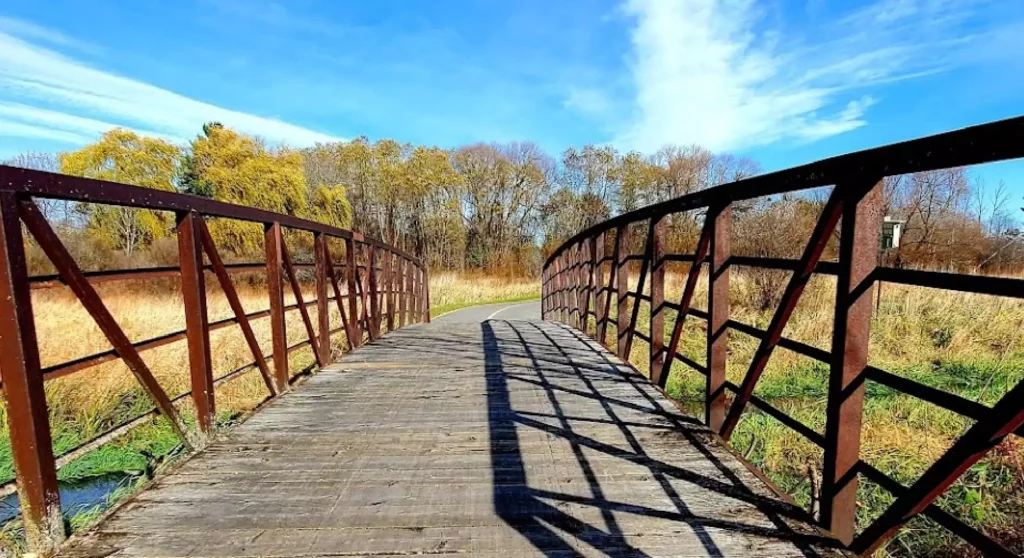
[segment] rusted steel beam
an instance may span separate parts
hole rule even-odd
[[[282,393],[289,389],[290,369],[287,348],[287,334],[284,307],[284,292],[282,280],[283,241],[282,228],[280,222],[274,222],[265,226],[265,244],[267,280],[270,308],[271,330],[276,391]]]
[[[425,306],[424,311],[424,319],[425,323],[431,323],[431,305],[429,281],[429,272],[425,266],[423,269],[424,295],[424,302]]]
[[[346,239],[356,237],[361,241],[383,249],[391,249],[420,264],[419,259],[379,240],[348,230],[300,218],[246,206],[237,205],[201,197],[112,182],[0,165],[0,184],[3,190],[41,197],[177,212],[195,211],[206,216],[220,217],[264,224],[277,222],[288,228],[313,232],[321,232],[330,236]]]
[[[580,329],[585,333],[590,333],[590,320],[591,304],[593,299],[594,308],[596,308],[595,283],[595,267],[593,263],[596,252],[596,238],[591,237],[585,244],[584,259],[585,266],[581,270],[584,274],[586,283],[582,316],[583,320],[583,327]],[[596,333],[596,317],[595,319],[594,328]]]
[[[321,233],[315,233],[314,242],[315,275],[316,279],[318,328],[318,342],[323,362],[332,362],[330,332],[328,286],[328,269],[331,265],[327,251],[327,236]]]
[[[159,267],[92,271],[83,271],[83,275],[93,284],[104,282],[129,281],[180,276],[180,268],[176,266],[163,266]],[[61,280],[59,275],[40,275],[27,278],[33,290],[42,289],[66,287],[65,283]],[[231,273],[244,273],[258,271],[265,269],[265,265],[262,261],[257,263],[239,263],[225,264],[225,268]],[[212,271],[211,266],[204,266],[204,270]],[[306,265],[296,265],[297,269]]]
[[[577,250],[576,270],[577,284],[577,303],[578,329],[585,332],[588,326],[589,318],[587,311],[589,307],[589,301],[587,265],[589,261],[589,257],[587,253],[589,242],[585,239],[579,243]]]
[[[256,362],[262,378],[272,397],[279,393],[274,384],[274,380],[250,324],[249,320],[229,274],[225,268],[216,246],[205,222],[202,218],[197,216],[195,222],[200,237],[201,243],[212,265],[216,276],[227,299],[248,346]],[[300,312],[305,312],[305,306],[300,306]],[[302,305],[301,299],[296,302]]]
[[[61,377],[107,362],[119,359],[118,353],[112,349],[42,368],[44,380],[48,381]],[[146,340],[133,343],[134,348],[140,353],[170,344],[187,338],[187,330],[180,330]],[[220,320],[209,322],[209,331],[214,331],[237,324],[238,320],[233,317]],[[270,309],[247,313],[246,316],[250,321],[270,316]],[[298,305],[292,304],[284,307],[284,311],[287,312],[298,309]],[[316,300],[304,303],[308,306],[316,304]]]
[[[339,281],[333,265],[327,266],[327,273],[332,287],[342,323],[342,327],[349,345],[350,350],[356,346],[356,339],[351,322],[347,316],[343,299],[339,285]],[[329,263],[331,260],[329,245],[325,241],[324,250],[325,254],[325,258]]]
[[[872,178],[864,181],[873,184],[862,197],[844,202],[841,224],[832,345],[826,417],[820,522],[845,544],[852,542],[856,531],[857,493],[858,480],[854,469],[859,459],[865,386],[863,377],[868,360],[872,306],[872,275],[878,263],[883,211],[881,178]],[[863,185],[837,184],[836,189],[862,190]]]
[[[604,302],[602,312],[604,319],[597,334],[602,345],[610,350],[613,350],[607,338],[607,326],[610,319],[610,313],[611,303],[617,292],[613,288],[616,282],[617,272],[617,265],[620,246],[617,240],[616,240],[612,249],[612,255],[608,267],[608,280],[606,288],[604,290]],[[603,233],[603,243],[607,244],[607,233]]]
[[[923,384],[872,366],[865,366],[865,378],[870,381],[876,382],[903,393],[953,412],[966,416],[975,420],[981,420],[989,416],[991,409],[985,405],[952,393]],[[1014,432],[1018,436],[1024,436],[1024,427]]]
[[[375,340],[380,337],[381,323],[381,308],[379,303],[378,280],[377,268],[378,260],[377,252],[374,246],[368,246],[368,261],[370,266],[368,276],[368,282],[370,302],[370,339]]]
[[[633,338],[635,334],[639,315],[640,303],[639,297],[643,295],[646,282],[646,278],[652,260],[653,240],[652,242],[654,227],[657,221],[653,217],[648,226],[646,238],[644,256],[641,266],[636,293],[638,297],[634,302],[628,328],[625,334],[626,339],[625,354],[624,360],[628,360],[632,347]],[[618,335],[623,336],[622,331]]]
[[[1019,558],[1019,555],[1006,548],[980,531],[951,515],[932,503],[927,506],[921,513],[956,535],[960,537],[979,550],[986,556],[994,558]],[[861,461],[857,467],[858,471],[871,481],[877,484],[897,497],[903,494],[907,488],[878,469],[865,462]]]
[[[82,272],[91,283],[111,282],[169,277],[178,277],[180,273],[180,267],[163,267],[157,267],[122,270],[107,270],[87,272]],[[32,290],[65,287],[66,283],[62,281],[59,275],[41,275],[29,277],[28,281]]]
[[[755,256],[746,256],[732,255],[730,261],[730,266],[752,267],[766,269],[774,269],[792,271],[798,268],[800,263],[798,259]],[[829,261],[819,261],[815,267],[814,273],[833,275],[837,275],[839,270],[837,262]]]
[[[417,321],[421,323],[424,322],[423,315],[423,283],[422,270],[416,267],[415,274],[415,295],[416,317]]]
[[[593,252],[592,265],[594,269],[594,283],[595,287],[594,306],[596,315],[595,320],[595,329],[594,334],[596,338],[603,347],[606,343],[605,337],[608,315],[608,307],[606,301],[610,298],[610,294],[606,289],[602,288],[604,284],[603,278],[604,268],[603,262],[605,249],[606,237],[603,232],[599,237],[595,239],[595,247]]]
[[[3,377],[2,386],[6,404],[6,414],[18,494],[28,547],[31,551],[46,554],[53,552],[66,537],[62,515],[46,398],[40,366],[40,360],[27,273],[27,267],[17,198],[11,192],[0,192],[0,345],[0,371]]]
[[[94,289],[35,204],[29,200],[19,200],[19,206],[21,218],[42,249],[116,351],[162,413],[169,420],[172,429],[186,447],[191,450],[191,443],[176,411],[166,394]]]
[[[709,271],[709,281],[706,348],[705,422],[712,431],[719,432],[726,415],[726,401],[725,390],[728,350],[728,327],[730,311],[729,290],[729,272],[731,252],[732,205],[711,207],[706,218],[710,220],[711,231],[709,235],[708,258],[710,262]],[[685,314],[693,313],[688,307]],[[700,266],[695,264],[698,271]],[[680,316],[685,312],[680,311]]]
[[[1008,435],[1024,425],[1024,381],[1021,381],[1001,398],[993,408],[988,418],[978,421],[961,437],[899,497],[891,504],[887,510],[856,537],[849,548],[861,555],[869,555],[887,540],[908,521],[925,509],[966,471],[1000,443]]]
[[[695,251],[695,258],[689,269],[685,286],[680,301],[668,348],[668,355],[673,355],[677,353],[681,337],[682,329],[692,303],[693,296],[704,260],[711,242],[711,237],[714,226],[714,215],[709,211],[701,231]],[[660,387],[665,388],[674,358],[669,358],[664,364],[664,373],[652,378]],[[708,334],[712,332],[709,327]]]
[[[649,347],[649,376],[651,380],[660,386],[666,382],[668,374],[667,367],[671,366],[671,359],[666,364],[666,353],[664,341],[664,293],[665,269],[662,259],[665,253],[665,232],[666,224],[664,216],[652,221],[651,228],[651,283],[650,287],[651,299],[649,321],[650,340]]]
[[[554,305],[553,309],[554,319],[558,321],[564,322],[563,307],[563,298],[562,281],[563,283],[562,270],[563,258],[560,257],[553,262],[554,270],[553,278],[554,284]]]
[[[765,174],[689,194],[622,214],[581,231],[569,239],[551,254],[545,264],[549,264],[570,246],[597,233],[647,219],[654,215],[691,210],[719,203],[744,200],[836,184],[848,180],[851,175],[864,176],[891,176],[930,170],[950,168],[1024,157],[1024,116],[1021,116],[830,158],[801,166]]]
[[[345,268],[349,309],[349,313],[350,325],[353,333],[352,346],[354,348],[362,345],[362,334],[359,323],[358,304],[356,293],[357,274],[356,251],[356,239],[345,239],[346,253],[346,270]]]
[[[408,324],[412,324],[416,323],[415,310],[415,295],[414,286],[415,266],[410,263],[409,262],[406,268],[405,287],[405,293],[407,300],[407,309],[408,313],[407,320]]]
[[[582,304],[580,266],[581,256],[581,245],[578,243],[571,251],[570,261],[571,267],[570,273],[572,284],[572,304],[571,313],[573,326],[578,329],[581,327],[582,320],[581,311]]]
[[[895,283],[963,292],[1018,298],[1024,298],[1024,280],[1017,278],[984,276],[921,270],[888,268],[880,267],[875,271],[875,279],[880,282]]]
[[[777,309],[756,352],[720,431],[722,437],[728,440],[740,418],[745,407],[778,342],[787,323],[798,302],[809,279],[829,240],[842,213],[844,201],[852,196],[846,189],[835,187],[824,207],[807,244],[798,268],[790,279],[784,291]]]
[[[214,428],[216,412],[210,346],[210,334],[206,295],[206,290],[203,255],[199,229],[197,223],[201,218],[194,212],[182,212],[177,215],[177,236],[182,292],[185,315],[192,397],[196,412],[198,428],[204,436],[208,436]]]
[[[628,265],[626,259],[628,255],[628,247],[627,228],[624,226],[617,229],[616,240],[616,260],[614,264],[614,272],[616,276],[617,318],[616,343],[616,355],[623,360],[628,360],[628,350],[625,334],[629,326]]]
[[[388,332],[395,330],[395,311],[394,282],[396,262],[395,256],[390,252],[385,252],[383,261],[385,268],[385,273],[386,305],[387,309],[386,318],[386,327]]]
[[[361,310],[360,319],[362,326],[362,330],[367,334],[367,338],[372,338],[370,333],[371,327],[367,290],[368,290],[366,278],[357,268],[356,275],[356,283],[359,293]],[[356,244],[357,256],[361,245],[357,242]],[[367,250],[363,249],[364,256]]]
[[[328,364],[323,358],[323,354],[316,339],[316,335],[308,312],[305,306],[300,283],[295,272],[286,242],[282,240],[281,245],[281,253],[285,271],[291,285],[294,298],[299,307],[301,317],[315,357],[318,366],[322,368]]]
[[[405,327],[407,315],[407,297],[408,291],[407,286],[408,266],[408,262],[405,258],[399,257],[397,279],[398,301],[398,328]]]

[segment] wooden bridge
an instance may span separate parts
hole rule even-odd
[[[821,556],[871,553],[915,515],[924,514],[990,556],[1014,556],[1010,550],[932,503],[965,471],[1006,437],[1024,432],[1024,384],[1015,386],[992,408],[867,365],[867,339],[874,283],[882,281],[1024,298],[1023,280],[884,268],[878,262],[882,178],[886,176],[1024,157],[1024,117],[830,159],[718,187],[634,211],[583,231],[558,248],[545,264],[542,302],[466,310],[431,321],[427,269],[417,258],[376,239],[309,221],[190,196],[0,166],[0,366],[26,538],[32,552],[70,556],[404,556],[412,554],[463,554],[473,556]],[[67,539],[56,473],[58,467],[129,430],[146,418],[135,419],[61,455],[54,456],[44,382],[115,359],[122,359],[194,456],[102,519],[93,529]],[[83,272],[33,200],[53,198],[175,212],[180,265],[168,268]],[[903,486],[859,458],[863,394],[867,382],[879,383],[976,420],[975,424],[912,486]],[[819,514],[797,507],[729,448],[728,439],[749,403],[824,449]],[[733,203],[820,186],[835,186],[800,260],[731,255],[729,251]],[[187,329],[134,343],[126,336],[92,285],[97,282],[165,276],[178,278],[186,314]],[[74,292],[108,339],[113,349],[43,368],[36,339],[31,290],[57,282]],[[826,362],[831,370],[824,432],[816,431],[753,395],[756,383],[777,346]],[[729,267],[755,266],[792,272],[782,301],[766,331],[731,319],[728,308]],[[781,335],[806,283],[814,272],[838,277],[832,350],[814,347]],[[271,396],[262,409],[237,428],[221,432],[214,427],[215,386],[250,370],[259,371]],[[224,263],[205,220],[235,219],[264,225],[266,258],[263,262]],[[187,342],[191,392],[170,398],[145,364],[142,352],[174,342]],[[704,417],[682,413],[661,391],[675,360],[706,376]],[[250,365],[213,377],[209,331],[238,325],[254,358]],[[666,253],[666,222],[686,211],[703,215],[703,230],[693,254]],[[896,496],[888,510],[865,526],[856,525],[856,491],[859,476],[879,484]],[[729,329],[762,339],[740,385],[727,381],[725,367]],[[246,313],[234,290],[234,272],[265,271],[270,309]],[[707,360],[699,364],[678,353],[683,320],[705,319]],[[59,272],[56,276],[28,277],[23,232],[27,230]],[[206,307],[206,273],[215,277],[231,304],[233,318],[210,322]],[[687,283],[679,302],[664,300],[664,271],[672,263],[688,264]],[[298,382],[288,354],[310,346],[319,372]],[[649,378],[625,361],[636,338],[649,345]],[[299,312],[307,339],[288,346],[284,318],[288,312]],[[314,263],[294,262],[286,242],[308,234]],[[705,266],[711,279],[706,312],[693,308],[695,285]],[[271,347],[260,347],[249,322],[271,320]],[[302,267],[312,268],[316,299],[303,300]],[[830,262],[820,258],[839,224],[839,258]],[[195,429],[182,419],[177,403],[188,399],[194,407]],[[671,332],[664,331],[667,312],[678,315]],[[631,253],[630,238],[640,238],[642,251]],[[285,305],[284,288],[289,287],[296,303]],[[630,265],[639,267],[638,282],[630,282]],[[638,323],[645,304],[651,321]]]

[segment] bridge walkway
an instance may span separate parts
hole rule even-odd
[[[109,515],[99,526],[68,541],[60,556],[406,556],[412,554],[462,554],[472,556],[837,556],[833,541],[805,523],[803,511],[785,502],[711,437],[706,428],[677,410],[651,383],[582,334],[558,323],[514,319],[539,315],[536,304],[518,304],[495,313],[475,310],[398,330],[347,355],[292,392],[280,398]]]

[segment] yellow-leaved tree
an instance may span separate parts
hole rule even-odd
[[[61,154],[59,158],[60,170],[66,174],[123,183],[172,192],[179,169],[180,148],[161,139],[140,136],[131,131],[118,128],[106,132],[100,140],[77,151]],[[123,250],[129,257],[137,249],[169,234],[173,224],[173,216],[168,213],[95,204],[80,204],[79,209],[86,216],[89,229],[99,240],[114,248]]]
[[[204,193],[218,200],[310,219],[341,227],[347,227],[351,221],[351,210],[343,188],[320,185],[311,188],[306,183],[302,159],[298,152],[286,149],[270,149],[262,141],[214,123],[204,126],[204,133],[192,142],[189,172],[203,188]],[[244,222],[220,219],[210,223],[211,233],[220,246],[239,255],[257,255],[263,252],[263,232],[259,226]]]

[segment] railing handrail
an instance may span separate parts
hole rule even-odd
[[[987,535],[940,509],[933,502],[969,467],[1009,435],[1024,435],[1024,380],[1013,387],[992,407],[910,380],[869,365],[868,356],[874,283],[887,282],[1024,299],[1024,279],[889,268],[880,265],[883,183],[889,176],[1024,158],[1024,116],[843,155],[714,187],[631,211],[586,228],[560,245],[545,261],[542,279],[542,317],[562,320],[586,331],[628,363],[634,337],[650,345],[650,380],[664,389],[674,361],[678,360],[706,377],[704,409],[706,424],[727,442],[747,404],[753,405],[824,450],[819,522],[858,554],[869,554],[914,516],[922,513],[992,557],[1014,555]],[[977,421],[912,486],[906,487],[859,458],[863,402],[866,382],[874,382]],[[733,202],[815,188],[834,185],[800,259],[733,255],[730,250]],[[824,435],[752,393],[776,347],[785,348],[830,365]],[[729,268],[734,266],[784,270],[792,273],[768,327],[764,330],[729,318]],[[785,336],[784,329],[813,274],[836,276],[835,317],[829,351]],[[665,216],[706,208],[706,215],[693,254],[667,253]],[[856,489],[858,475],[874,481],[897,497],[892,504],[861,533],[856,532]],[[726,380],[729,329],[760,339],[741,386]],[[707,321],[705,366],[678,352],[683,322],[688,315]],[[665,300],[665,263],[690,262],[686,284],[678,304]],[[699,311],[690,306],[703,266],[708,265],[708,311]],[[821,259],[837,225],[842,228],[836,262]],[[637,330],[641,302],[650,305],[649,335]],[[677,312],[670,342],[665,341],[665,310]],[[641,262],[637,285],[630,286],[630,263]],[[644,242],[643,254],[630,254],[630,236]],[[629,232],[627,225],[644,222],[646,231]],[[607,323],[616,327],[616,340],[608,342]],[[616,322],[610,319],[613,297],[617,306]],[[732,405],[726,405],[725,392],[734,394]],[[606,256],[611,239],[613,255]]]
[[[721,202],[733,202],[831,185],[860,176],[891,176],[944,168],[950,168],[1019,158],[1024,137],[1024,116],[1007,119],[845,154],[794,167],[723,184],[653,204],[618,215],[581,231],[562,243],[545,261],[546,268],[567,248],[584,239],[620,226],[648,219],[656,215],[697,209]]]
[[[29,196],[162,211],[179,212],[193,211],[208,216],[260,223],[278,222],[284,227],[329,235],[336,238],[349,239],[353,238],[391,252],[413,262],[423,270],[425,266],[420,259],[380,240],[357,232],[298,217],[179,192],[160,190],[122,183],[4,165],[0,164],[0,190]]]

